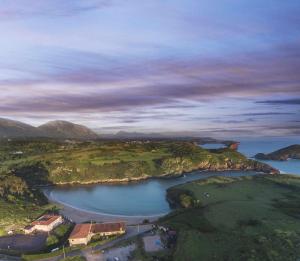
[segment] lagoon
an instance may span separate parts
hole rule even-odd
[[[258,173],[254,172],[236,171],[214,172],[202,172],[198,171],[181,177],[168,179],[151,179],[139,182],[126,183],[122,184],[104,184],[72,186],[56,187],[46,190],[45,192],[51,200],[82,210],[97,213],[120,216],[131,216],[142,217],[157,216],[167,214],[171,210],[166,198],[166,190],[170,187],[180,184],[199,179],[203,179],[212,176],[226,176],[235,177],[247,175],[254,175]]]

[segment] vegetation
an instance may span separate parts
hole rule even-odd
[[[53,257],[57,257],[63,255],[65,252],[66,254],[72,251],[80,250],[83,247],[65,247],[63,251],[63,249],[60,249],[56,251],[47,253],[37,254],[23,254],[22,256],[22,260],[27,261],[39,260]]]
[[[284,161],[290,159],[288,158],[295,159],[300,159],[300,145],[292,145],[279,150],[278,150],[268,154],[260,153],[256,154],[255,157],[256,159],[265,160],[277,160]]]
[[[212,169],[216,170],[231,169],[252,169],[261,168],[262,170],[265,165],[249,160],[241,154],[233,150],[227,149],[214,150],[210,151],[199,147],[191,142],[174,142],[170,141],[150,142],[112,142],[64,142],[42,140],[38,141],[18,141],[2,142],[0,150],[0,159],[2,172],[11,172],[17,177],[25,181],[29,186],[34,185],[71,183],[87,183],[114,180],[121,180],[170,175],[176,175],[198,169]],[[16,152],[22,152],[22,154],[16,154]]]
[[[182,207],[160,220],[161,224],[177,230],[178,234],[177,244],[173,254],[173,260],[208,260],[247,260],[252,261],[259,260],[282,261],[296,260],[300,255],[300,178],[289,175],[266,175],[236,178],[214,177],[177,186],[168,190],[169,201],[177,201],[176,206]],[[200,205],[189,205],[187,209],[181,201],[181,195],[190,195],[192,202],[202,201]]]
[[[51,250],[57,247],[62,243],[66,241],[73,228],[73,225],[70,223],[64,223],[55,228],[47,238],[46,242],[46,246],[48,250]]]
[[[86,258],[82,256],[76,256],[74,257],[67,257],[64,259],[61,260],[68,261],[86,261]]]
[[[251,170],[272,171],[269,166],[248,159],[240,153],[230,149],[208,150],[202,148],[191,142],[177,141],[154,141],[150,142],[144,141],[96,141],[92,142],[60,141],[42,139],[40,140],[18,140],[0,141],[0,231],[9,228],[12,224],[14,229],[19,227],[29,222],[54,206],[49,205],[46,198],[38,189],[40,185],[76,183],[91,183],[113,181],[124,181],[154,177],[160,177],[176,175],[200,169],[222,170],[229,169],[247,169]],[[182,196],[182,201],[187,207],[192,203],[191,198]],[[48,241],[48,245],[54,245],[57,240],[52,236]]]

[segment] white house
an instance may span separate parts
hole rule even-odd
[[[31,223],[32,224],[24,228],[25,235],[26,234],[27,234],[37,231],[49,232],[62,223],[63,223],[63,219],[62,216],[58,215],[44,215],[39,218]]]

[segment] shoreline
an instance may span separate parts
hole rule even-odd
[[[169,212],[159,214],[149,215],[137,215],[131,216],[119,214],[114,214],[97,212],[90,210],[81,209],[63,202],[56,199],[51,196],[51,189],[47,189],[42,191],[46,197],[49,201],[49,202],[59,206],[60,208],[59,213],[72,221],[76,223],[83,223],[92,220],[98,222],[110,222],[125,221],[128,225],[142,224],[144,220],[148,220],[149,222],[153,222],[166,215],[172,212],[171,208]],[[205,173],[209,172],[213,172],[213,170],[199,170],[195,171],[189,172],[190,174],[198,172]],[[181,177],[186,174],[182,173],[184,174],[174,176],[162,177],[165,179],[177,178]],[[72,186],[81,185],[86,186],[96,184],[94,183],[90,184],[71,184],[73,185],[67,184],[63,186]],[[149,177],[151,178],[139,180],[142,182],[153,179],[162,179],[159,177]],[[223,170],[215,171],[216,172],[221,172],[219,173],[230,171],[242,171],[240,170]],[[120,183],[115,182],[109,184],[123,184],[125,182]],[[249,170],[242,170],[246,172],[252,172]],[[257,174],[266,174],[261,172],[257,172]],[[135,180],[130,182],[135,182],[139,183],[140,182]],[[107,184],[109,183],[96,183],[99,184]]]
[[[237,171],[243,171],[248,172],[253,171],[258,173],[267,174],[280,174],[280,170],[276,169],[272,167],[267,164],[259,162],[262,163],[260,164],[266,165],[271,168],[270,169],[264,170],[260,168],[223,168],[217,169],[213,168],[203,169],[196,169],[189,171],[184,171],[180,173],[172,174],[165,174],[158,176],[143,176],[135,178],[112,179],[108,179],[94,180],[85,182],[81,181],[63,182],[44,185],[37,186],[37,187],[44,188],[55,186],[62,186],[60,187],[67,186],[89,185],[106,184],[125,184],[137,182],[136,183],[153,179],[166,179],[179,178],[185,175],[188,175],[195,172],[214,172]]]
[[[112,222],[125,222],[129,225],[143,224],[143,220],[147,220],[151,223],[170,213],[158,214],[159,215],[140,216],[131,216],[119,215],[115,214],[101,213],[85,210],[74,207],[64,203],[49,199],[49,202],[62,207],[59,212],[62,216],[66,217],[71,221],[77,223],[83,223],[91,221],[91,220],[99,223]]]

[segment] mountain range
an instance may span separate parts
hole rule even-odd
[[[234,141],[219,140],[208,137],[201,137],[195,132],[185,131],[187,132],[170,132],[152,133],[132,132],[120,131],[114,134],[104,134],[98,135],[97,132],[90,129],[85,126],[66,121],[58,120],[48,122],[37,127],[18,121],[16,121],[4,118],[0,118],[0,139],[19,138],[23,139],[30,138],[42,138],[65,139],[94,140],[99,138],[104,139],[108,139],[128,140],[139,139],[143,140],[147,139],[154,140],[168,139],[175,140],[189,140],[196,141],[200,144],[213,143],[219,143],[230,144]]]
[[[76,124],[66,121],[60,121],[58,120],[54,121],[50,121],[40,126],[36,127],[26,124],[22,122],[8,119],[0,118],[0,138],[33,138],[40,137],[62,139],[81,139],[86,140],[99,138],[99,136],[93,131],[86,127],[82,125]]]

